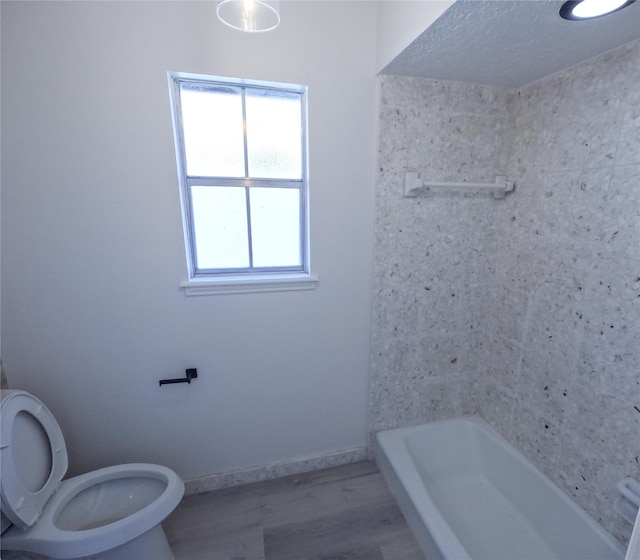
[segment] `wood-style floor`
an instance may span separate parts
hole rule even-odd
[[[371,462],[361,462],[330,469],[196,495],[187,496],[163,524],[168,539],[177,560],[425,560],[417,544],[375,464]]]

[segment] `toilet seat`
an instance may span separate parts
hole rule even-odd
[[[2,393],[2,423],[0,427],[0,466],[2,474],[1,496],[2,512],[15,526],[25,529],[33,526],[37,521],[46,504],[56,491],[68,468],[68,458],[63,434],[57,422],[49,410],[34,396],[24,391],[13,391],[9,390]],[[29,465],[38,466],[44,465],[45,472],[37,473],[33,469],[25,468],[27,457]],[[14,438],[15,432],[26,432],[35,437],[21,438]],[[50,464],[50,473],[46,471]]]

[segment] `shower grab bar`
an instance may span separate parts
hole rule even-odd
[[[492,190],[493,198],[500,199],[504,198],[507,193],[514,190],[514,183],[507,180],[506,176],[496,176],[496,183],[444,182],[424,182],[416,172],[406,172],[404,183],[404,196],[411,198],[416,197],[433,189],[457,189],[480,190]]]

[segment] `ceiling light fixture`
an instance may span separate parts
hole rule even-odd
[[[279,3],[277,0],[221,0],[218,4],[216,10],[217,16],[221,22],[230,27],[239,30],[247,32],[263,32],[270,31],[280,24]]]
[[[632,3],[636,0],[571,0],[565,2],[562,6],[559,13],[562,18],[569,20],[584,20],[596,18],[609,14],[622,9]]]

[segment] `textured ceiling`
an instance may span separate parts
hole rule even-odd
[[[400,55],[384,68],[382,73],[433,78],[492,85],[505,89],[522,86],[640,37],[640,0],[620,11],[589,21],[566,21],[558,15],[562,2],[555,0],[459,0],[405,49]]]

